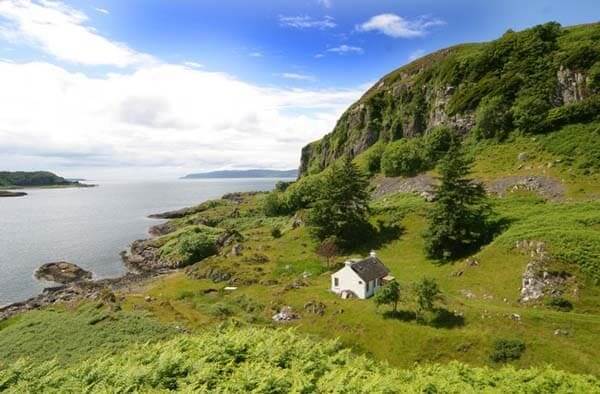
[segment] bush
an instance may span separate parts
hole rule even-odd
[[[593,64],[589,71],[588,75],[589,81],[589,88],[593,91],[597,93],[600,93],[600,61],[597,61],[597,62]]]
[[[172,263],[176,266],[186,266],[197,262],[216,253],[217,252],[216,243],[217,233],[206,229],[194,228],[193,230],[184,232],[179,234],[168,241],[161,247],[159,253],[161,258]]]
[[[439,126],[434,128],[422,137],[422,144],[423,154],[428,167],[433,167],[439,159],[441,159],[450,148],[452,144],[456,141],[457,137],[454,131],[447,127]]]
[[[366,155],[366,169],[369,174],[372,175],[379,173],[381,170],[381,161],[383,153],[385,149],[385,144],[379,143],[372,147]]]
[[[568,300],[564,298],[560,297],[553,297],[548,300],[547,299],[546,305],[551,308],[560,311],[566,312],[570,311],[574,308],[573,307],[572,303]]]
[[[279,227],[273,227],[271,230],[271,236],[274,238],[280,238],[282,235],[282,233]]]
[[[381,161],[382,172],[387,176],[413,176],[427,168],[427,164],[423,152],[423,148],[420,137],[419,138],[403,139],[390,143],[385,149]]]
[[[549,130],[554,129],[567,124],[573,123],[588,122],[596,119],[600,119],[600,95],[594,95],[582,101],[551,109],[548,113],[544,125],[545,128]]]
[[[285,204],[285,207],[289,213],[308,207],[318,199],[322,186],[322,179],[325,172],[318,174],[305,176],[288,187],[283,197],[282,204]]]
[[[495,341],[493,350],[490,355],[490,360],[497,363],[509,361],[519,359],[526,348],[524,343],[520,340],[516,339],[517,340],[500,339],[500,340]]]
[[[540,132],[545,122],[547,113],[550,108],[548,101],[539,95],[531,94],[522,94],[515,102],[512,108],[512,115],[514,120],[514,124],[521,130],[527,132]]]
[[[270,217],[279,216],[284,215],[288,213],[288,209],[284,201],[283,197],[281,193],[277,191],[272,191],[266,195],[263,201],[262,208],[264,215]]]
[[[478,108],[476,114],[476,125],[473,131],[474,134],[477,139],[485,139],[494,138],[501,139],[505,138],[512,125],[509,108],[502,96],[488,96],[483,99]]]

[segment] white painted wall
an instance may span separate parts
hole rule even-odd
[[[373,293],[367,294],[365,284],[355,271],[350,268],[351,267],[347,265],[343,267],[343,268],[331,275],[331,291],[338,294],[345,290],[349,290],[355,293],[359,298],[364,299],[369,297]],[[335,285],[335,281],[336,277],[338,280],[338,286]]]

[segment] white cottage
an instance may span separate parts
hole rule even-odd
[[[342,298],[348,298],[353,296],[362,299],[370,298],[374,293],[376,289],[386,281],[393,279],[389,275],[389,270],[380,260],[376,255],[375,252],[371,252],[369,257],[361,260],[352,260],[346,261],[344,267],[331,275],[331,291],[342,296]]]

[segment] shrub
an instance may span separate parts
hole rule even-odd
[[[161,246],[159,253],[161,258],[172,263],[177,266],[184,266],[192,264],[212,255],[217,252],[216,243],[217,233],[206,228],[196,228],[179,234],[174,237]]]
[[[427,165],[423,152],[422,142],[420,138],[414,138],[410,139],[402,139],[391,143],[386,147],[381,160],[381,165],[383,172],[386,176],[412,176],[426,169]]]
[[[514,119],[514,124],[521,130],[527,132],[538,132],[545,122],[547,112],[550,108],[549,103],[544,98],[537,94],[523,94],[517,99],[512,107],[512,115]]]
[[[478,108],[476,114],[476,125],[473,131],[476,138],[481,139],[495,138],[500,139],[504,139],[511,128],[512,124],[509,108],[502,96],[488,96],[483,99]]]
[[[288,187],[283,197],[283,201],[280,203],[284,204],[288,212],[294,212],[300,209],[306,208],[316,201],[322,188],[322,178],[326,172],[318,174],[305,176]]]
[[[274,238],[280,238],[282,235],[282,233],[279,227],[273,227],[271,230],[271,236]]]
[[[560,311],[566,312],[570,311],[574,308],[573,307],[572,303],[568,300],[564,298],[560,297],[553,297],[548,300],[547,299],[546,305],[551,308]]]
[[[428,167],[432,167],[441,158],[445,155],[457,138],[455,132],[450,128],[442,126],[439,126],[432,129],[422,137],[422,143],[423,155]]]
[[[597,62],[593,64],[589,71],[588,75],[589,81],[589,86],[594,92],[599,93],[600,93],[600,61],[597,61]]]
[[[495,341],[493,350],[490,354],[490,360],[497,363],[509,361],[519,359],[525,350],[526,347],[523,341],[517,339],[513,340],[504,339],[500,339]]]
[[[262,208],[264,215],[269,217],[280,216],[288,213],[288,210],[281,193],[278,191],[272,191],[266,195],[263,201]]]
[[[381,162],[382,156],[386,146],[381,143],[378,143],[372,147],[366,155],[366,169],[370,175],[379,173],[381,170]]]
[[[548,114],[545,120],[544,127],[547,129],[554,129],[567,124],[571,123],[588,122],[596,119],[600,119],[600,95],[594,95],[582,101],[551,109]]]

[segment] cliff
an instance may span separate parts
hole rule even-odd
[[[518,129],[527,132],[542,132],[559,125],[598,118],[600,103],[600,23],[562,28],[559,24],[552,22],[519,32],[509,30],[499,39],[486,43],[462,44],[432,53],[400,68],[383,77],[341,116],[332,132],[303,148],[301,153],[300,176],[319,172],[343,155],[356,156],[378,142],[387,143],[394,140],[426,134],[437,126],[448,126],[464,136],[479,128],[479,134],[486,138],[498,137],[508,130]]]

